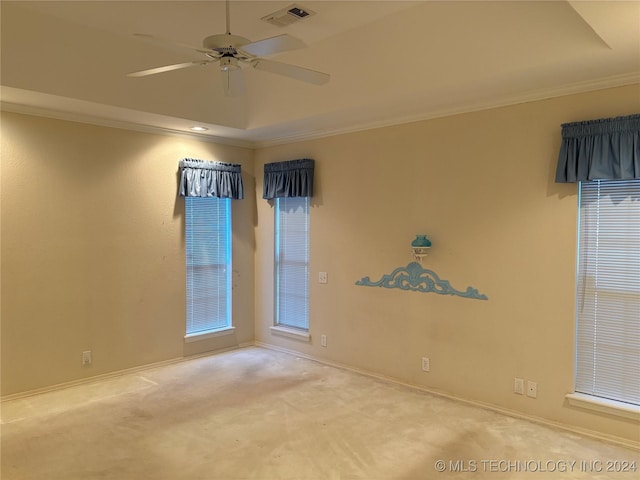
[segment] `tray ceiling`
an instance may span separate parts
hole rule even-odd
[[[144,33],[199,47],[204,37],[225,31],[225,3],[218,1],[43,1],[1,1],[2,109],[182,133],[195,123],[206,126],[205,138],[257,146],[421,119],[595,89],[640,82],[640,2],[508,1],[414,1],[306,1],[294,3],[315,11],[315,15],[283,28],[260,19],[294,2],[231,1],[231,32],[253,41],[286,33],[302,39],[308,47],[268,58],[329,73],[332,81],[319,87],[266,72],[250,69],[243,70],[246,92],[238,97],[224,97],[220,75],[215,66],[195,67],[142,78],[126,77],[132,71],[198,59],[140,41],[132,33]]]

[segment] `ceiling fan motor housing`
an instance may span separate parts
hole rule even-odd
[[[229,54],[234,55],[237,53],[237,49],[252,42],[250,40],[240,36],[229,34],[217,34],[206,37],[203,41],[203,47],[207,49],[216,51],[222,54]]]

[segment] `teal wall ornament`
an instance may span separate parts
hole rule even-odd
[[[422,259],[426,256],[429,248],[433,245],[426,235],[418,234],[415,239],[411,242],[411,246],[415,260],[422,263]]]
[[[472,287],[468,287],[465,291],[460,291],[453,288],[447,280],[442,280],[435,272],[423,268],[418,262],[411,262],[405,267],[396,268],[392,273],[383,275],[381,279],[373,283],[369,277],[364,277],[354,283],[359,286],[364,286],[390,288],[395,288],[426,293],[432,292],[443,295],[454,295],[466,298],[482,300],[488,300],[487,296],[483,294],[479,294],[478,290]]]
[[[432,245],[431,241],[427,238],[427,235],[419,234],[418,234],[415,239],[411,242],[412,247],[421,248],[428,248],[432,246]]]

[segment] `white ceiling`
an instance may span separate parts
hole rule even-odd
[[[284,29],[264,22],[260,18],[295,2],[291,1],[231,1],[231,32],[254,40],[287,33],[303,40],[309,47],[268,58],[332,74],[330,83],[319,87],[250,68],[243,71],[247,91],[241,97],[225,97],[216,66],[196,67],[140,78],[126,77],[132,71],[199,59],[143,42],[131,34],[144,33],[199,47],[204,36],[225,32],[225,3],[220,1],[1,1],[1,96],[3,109],[132,128],[184,132],[195,123],[209,128],[204,138],[249,146],[260,146],[391,124],[613,86],[640,83],[640,1],[467,1],[294,1],[316,14]]]

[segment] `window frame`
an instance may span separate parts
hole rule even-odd
[[[565,396],[571,405],[634,419],[640,419],[640,398],[628,400],[628,392],[615,392],[617,385],[628,385],[622,381],[611,385],[606,380],[604,389],[597,378],[605,378],[608,370],[616,370],[617,363],[613,360],[607,363],[607,354],[598,355],[598,347],[603,341],[599,337],[603,337],[617,345],[625,335],[618,333],[617,339],[614,331],[622,327],[618,323],[601,332],[603,322],[612,321],[613,316],[598,303],[598,291],[603,290],[607,296],[617,296],[634,295],[639,283],[626,284],[619,281],[635,277],[632,272],[630,278],[624,271],[626,267],[625,262],[620,262],[615,254],[622,253],[624,258],[633,253],[626,244],[636,245],[618,232],[620,222],[614,208],[606,204],[601,205],[600,201],[613,194],[626,196],[627,186],[618,181],[597,180],[593,182],[579,182],[578,187],[578,212],[576,282],[575,343],[574,373],[575,377],[574,392]],[[595,227],[584,224],[588,218],[593,223],[593,207],[589,211],[584,203],[586,197],[597,200]],[[610,269],[602,287],[592,277],[595,269],[597,279],[602,265],[602,270]],[[628,189],[633,197],[640,194],[640,180],[631,180],[634,184]],[[628,317],[633,321],[633,315],[621,313],[622,326],[628,327]],[[614,240],[613,246],[604,247],[606,241],[613,236]],[[629,229],[638,228],[636,220],[629,222]],[[621,304],[633,307],[637,302],[633,300]],[[630,219],[635,209],[630,206],[628,214]],[[632,371],[639,368],[631,364]],[[623,225],[628,224],[623,216]],[[598,255],[603,257],[603,262]]]
[[[274,199],[274,323],[271,329],[272,333],[304,341],[310,341],[309,330],[309,246],[310,220],[310,197],[279,197]],[[295,291],[291,291],[291,285],[287,286],[289,292],[302,297],[304,304],[301,309],[304,317],[301,321],[294,322],[283,319],[283,316],[292,315],[291,310],[296,308],[295,304],[290,303],[283,305],[283,282],[288,280],[282,278],[283,273],[282,268],[287,263],[283,258],[287,253],[287,244],[293,241],[298,242],[302,239],[302,246],[298,243],[289,249],[289,254],[297,258],[289,263],[300,263],[300,256],[303,256],[304,280],[304,285],[293,285]],[[293,214],[304,215],[304,217],[291,218],[293,229],[289,231],[293,234],[287,239],[283,239],[283,230],[287,225],[283,226],[284,214],[283,209],[287,210],[293,206],[296,210]],[[296,276],[296,272],[288,271],[289,283]],[[295,228],[303,227],[303,231],[295,232]],[[301,212],[296,211],[301,208]]]
[[[185,197],[185,246],[186,292],[185,343],[219,336],[232,334],[235,329],[233,325],[232,314],[232,232],[231,199],[227,198],[207,197]],[[207,307],[206,300],[196,306],[193,289],[194,276],[194,253],[189,251],[195,247],[191,243],[200,239],[194,239],[192,235],[203,234],[194,230],[195,213],[206,215],[211,214],[223,222],[222,231],[216,230],[215,235],[223,236],[224,263],[214,264],[223,269],[224,281],[224,290],[221,294],[224,298],[223,320],[221,325],[214,326],[220,319],[214,320],[207,326],[211,328],[198,329],[193,327],[204,320],[196,320],[192,317],[201,313],[194,313],[194,308],[203,310]],[[215,256],[219,251],[214,252],[207,250],[204,254]],[[214,283],[219,286],[218,279],[213,279]],[[197,244],[203,249],[208,245]],[[210,281],[213,277],[207,277],[204,281]],[[215,314],[221,314],[220,310],[216,310]]]

